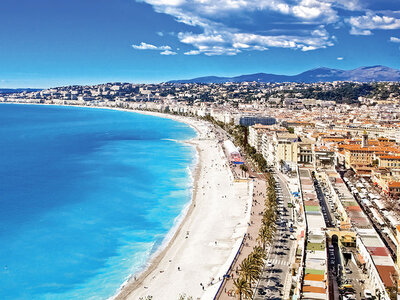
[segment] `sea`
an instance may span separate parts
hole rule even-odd
[[[123,111],[104,109],[59,106],[0,104],[0,299],[107,299],[115,294],[123,282],[146,267],[151,257],[164,246],[190,204],[193,180],[191,174],[196,162],[195,148],[181,141],[196,137],[196,132],[188,125],[169,119]]]

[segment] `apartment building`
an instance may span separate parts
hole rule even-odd
[[[257,124],[254,125],[249,127],[249,131],[248,140],[249,145],[253,147],[258,151],[256,152],[262,152],[262,135],[266,133],[270,130],[271,127],[267,125]]]

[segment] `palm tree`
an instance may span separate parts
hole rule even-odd
[[[235,279],[234,279],[233,283],[235,287],[236,288],[235,293],[239,295],[239,299],[241,300],[243,299],[242,296],[249,299],[252,297],[252,290],[247,281],[244,277],[240,276],[239,278]]]
[[[261,227],[259,233],[257,240],[261,243],[263,250],[265,251],[266,246],[272,242],[274,234],[274,231],[271,226],[265,226],[265,225]]]
[[[257,267],[261,272],[261,268],[264,262],[262,256],[254,251],[248,255],[249,259],[253,262],[252,263],[257,266]]]
[[[239,266],[239,271],[242,276],[247,280],[251,288],[251,284],[253,280],[257,279],[260,274],[261,270],[261,266],[256,265],[256,261],[249,256],[243,260]]]
[[[253,252],[255,256],[256,255],[262,258],[263,259],[267,258],[266,257],[266,254],[264,250],[261,246],[256,246],[252,248],[254,249],[253,250],[252,254]]]

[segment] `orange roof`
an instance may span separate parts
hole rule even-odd
[[[303,285],[303,293],[308,292],[314,293],[318,293],[325,294],[326,293],[326,289],[325,288],[309,286],[305,285],[304,287]]]
[[[400,160],[400,156],[388,155],[384,155],[379,157],[382,159],[389,159]]]
[[[322,274],[305,274],[304,278],[305,282],[306,280],[311,281],[323,281],[324,279],[324,275]]]
[[[361,211],[361,208],[358,206],[349,206],[345,208],[347,209],[345,210],[352,211]]]
[[[362,255],[360,254],[358,254],[358,260],[359,260],[361,264],[365,264],[365,261]]]
[[[323,140],[327,141],[331,141],[333,142],[338,141],[342,141],[346,140],[345,138],[337,137],[322,137]]]
[[[350,145],[343,145],[343,149],[346,150],[353,151],[351,150],[356,151],[362,151],[360,150],[364,151],[372,152],[376,151],[369,147],[363,147],[360,145],[356,144],[352,144]]]
[[[376,267],[381,278],[383,282],[386,287],[393,287],[394,285],[393,280],[394,280],[393,276],[396,272],[394,267],[392,266],[388,266],[376,265]]]
[[[400,182],[389,182],[388,185],[388,187],[396,188],[400,188]]]

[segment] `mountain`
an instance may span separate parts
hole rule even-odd
[[[0,94],[8,94],[24,92],[34,92],[41,91],[42,89],[24,88],[19,88],[15,89],[9,88],[0,88]]]
[[[186,80],[177,80],[169,81],[169,83],[214,83],[237,82],[251,82],[255,81],[260,82],[275,82],[279,83],[284,82],[302,82],[307,83],[341,81],[356,81],[360,82],[383,81],[400,81],[400,70],[378,65],[379,66],[362,67],[351,70],[345,70],[326,68],[317,68],[295,75],[278,75],[274,74],[260,73],[236,76],[237,77],[224,77],[210,76],[202,77]]]

